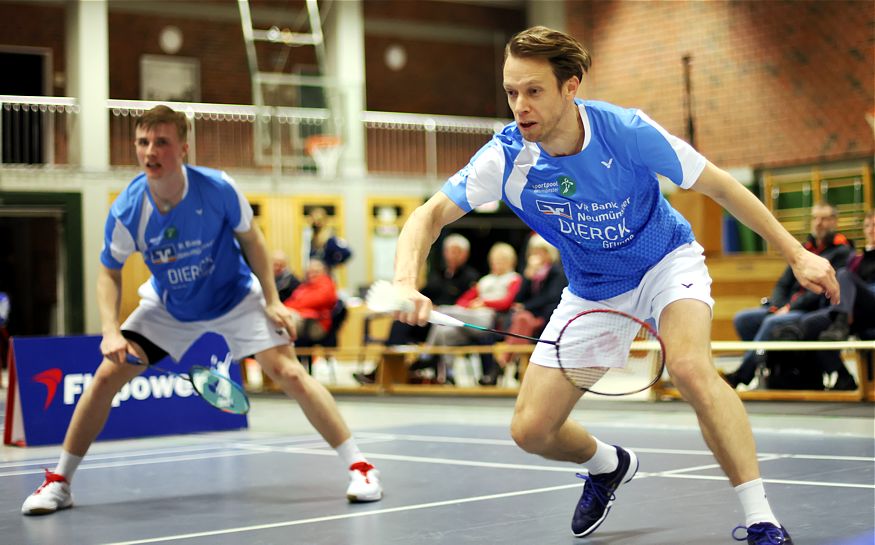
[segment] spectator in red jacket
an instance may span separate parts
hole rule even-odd
[[[331,313],[338,300],[336,285],[330,275],[324,263],[317,259],[311,259],[308,263],[305,273],[305,279],[284,302],[284,305],[292,310],[297,332],[296,346],[310,345],[323,339],[331,327]]]

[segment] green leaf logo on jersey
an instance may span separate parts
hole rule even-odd
[[[169,227],[164,230],[164,239],[167,240],[172,240],[178,237],[178,232],[176,228],[172,226]]]
[[[568,197],[573,196],[576,192],[576,182],[570,178],[566,176],[561,176],[556,179],[559,185],[559,191],[561,195]]]

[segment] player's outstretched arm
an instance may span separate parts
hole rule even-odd
[[[253,272],[261,284],[266,303],[265,311],[271,321],[278,327],[285,329],[292,340],[296,340],[296,331],[293,318],[289,310],[280,301],[273,276],[272,268],[266,243],[263,235],[259,227],[254,222],[248,231],[234,233]]]
[[[101,264],[98,269],[97,296],[98,310],[101,318],[102,338],[100,347],[102,355],[119,364],[125,361],[128,347],[126,339],[122,335],[120,330],[119,311],[121,299],[122,281],[121,269],[111,269]]]
[[[806,250],[774,217],[761,201],[745,187],[728,173],[708,162],[692,189],[712,198],[743,223],[759,234],[771,245],[779,251],[788,263],[802,286],[815,293],[823,293],[836,305],[840,300],[839,287],[832,267],[827,260]]]
[[[405,223],[399,236],[396,248],[394,283],[415,304],[412,311],[397,314],[397,318],[405,323],[425,325],[432,310],[431,301],[417,291],[418,272],[424,263],[432,245],[437,239],[443,227],[465,215],[465,211],[440,191],[414,211]]]

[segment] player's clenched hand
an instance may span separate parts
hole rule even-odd
[[[101,341],[100,347],[102,355],[115,363],[120,364],[126,360],[128,349],[128,343],[119,330],[117,330],[109,334],[105,334]]]
[[[266,306],[265,311],[270,320],[274,323],[276,327],[286,331],[288,333],[290,340],[294,341],[297,337],[295,323],[291,310],[285,306],[280,301]]]
[[[423,326],[427,324],[433,307],[432,301],[414,288],[396,284],[395,286],[400,303],[398,307],[400,310],[396,312],[396,319],[406,324]]]
[[[838,304],[840,300],[840,289],[836,278],[835,271],[829,261],[809,251],[803,249],[797,253],[795,260],[791,264],[795,276],[801,285],[808,290],[818,294],[823,294],[834,304]]]

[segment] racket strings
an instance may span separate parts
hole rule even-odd
[[[235,383],[226,377],[209,368],[203,367],[196,367],[191,370],[191,380],[195,389],[204,400],[216,407],[224,411],[239,414],[245,414],[249,408],[248,398],[243,390]]]
[[[579,388],[589,390],[607,373],[609,369],[605,367],[582,367],[580,368],[569,368],[565,369],[566,376]]]
[[[615,395],[637,392],[646,389],[653,381],[654,373],[659,369],[662,356],[658,336],[648,327],[631,317],[616,311],[599,310],[580,314],[570,321],[563,330],[556,347],[559,364],[568,379],[579,388],[596,393]]]

